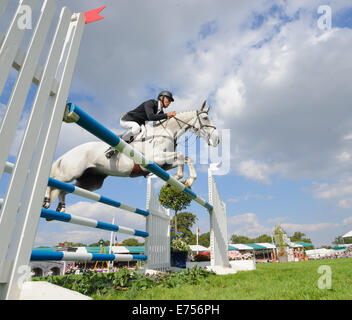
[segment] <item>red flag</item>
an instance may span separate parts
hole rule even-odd
[[[87,24],[100,20],[105,18],[99,15],[99,14],[102,10],[106,8],[106,6],[104,6],[87,12],[85,12],[85,23]]]
[[[199,234],[200,233],[199,226],[197,229],[197,233]]]

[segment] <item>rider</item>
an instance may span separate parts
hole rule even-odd
[[[145,125],[145,121],[156,121],[165,119],[170,118],[176,116],[176,112],[172,112],[164,113],[163,109],[168,107],[174,100],[172,93],[166,90],[164,90],[159,93],[157,101],[153,99],[148,100],[144,102],[139,106],[133,110],[129,111],[120,118],[120,124],[123,128],[127,129],[120,137],[124,140],[129,143],[133,141],[133,138],[139,134],[141,130],[141,125]],[[117,149],[111,147],[105,151],[105,155],[109,160],[115,153]]]

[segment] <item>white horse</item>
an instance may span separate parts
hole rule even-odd
[[[132,147],[145,155],[147,159],[151,160],[165,170],[169,170],[173,168],[178,167],[175,177],[178,180],[184,176],[184,163],[187,163],[189,170],[189,176],[184,185],[191,187],[197,176],[194,166],[193,160],[181,153],[175,151],[178,138],[182,136],[186,131],[191,130],[198,136],[203,138],[210,146],[216,147],[220,142],[218,133],[215,126],[213,126],[208,114],[210,107],[204,108],[206,103],[205,101],[200,109],[178,113],[176,117],[156,122],[152,125],[146,125],[143,132],[140,133],[131,144]],[[132,177],[147,176],[150,172],[136,163],[124,154],[117,152],[109,159],[106,158],[104,153],[109,146],[104,142],[89,142],[78,146],[70,150],[55,161],[52,167],[50,177],[67,183],[76,180],[75,186],[91,191],[97,190],[102,187],[104,180],[107,176]],[[48,187],[44,199],[43,207],[47,209],[56,198],[59,197],[59,202],[56,211],[65,212],[65,198],[66,192],[54,188]]]

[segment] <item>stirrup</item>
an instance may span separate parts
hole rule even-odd
[[[116,152],[117,154],[117,150],[115,148],[111,147],[110,147],[105,151],[105,155],[107,159],[110,159]]]

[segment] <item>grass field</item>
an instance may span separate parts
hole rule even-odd
[[[242,271],[233,275],[215,276],[211,276],[202,281],[201,285],[189,285],[173,288],[161,288],[157,287],[136,292],[131,292],[125,291],[116,293],[116,295],[93,296],[94,299],[118,300],[127,299],[150,300],[240,300],[347,300],[352,299],[352,258],[346,258],[344,259],[320,260],[285,263],[279,263],[257,264],[257,269],[253,271]],[[331,273],[331,289],[319,289],[318,282],[325,286],[329,283],[325,279],[327,275],[326,270],[322,273],[318,273],[319,266],[326,266],[330,267]]]

